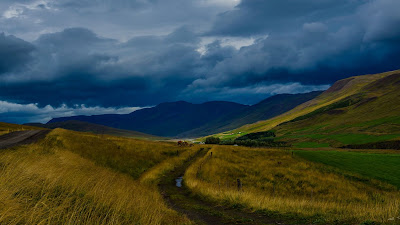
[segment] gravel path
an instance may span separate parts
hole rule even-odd
[[[13,132],[0,136],[0,149],[8,148],[20,145],[30,144],[35,142],[45,137],[50,131],[51,130],[30,130],[26,131],[19,131]]]

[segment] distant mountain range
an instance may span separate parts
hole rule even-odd
[[[281,94],[270,97],[254,105],[246,107],[239,111],[222,116],[205,124],[204,125],[189,131],[183,133],[178,136],[182,137],[193,137],[206,136],[206,135],[218,133],[234,129],[245,125],[272,118],[290,110],[301,104],[310,100],[316,97],[322,93],[321,91],[315,91],[310,93],[300,94]]]
[[[317,96],[323,92],[312,92],[304,94],[285,94],[273,96],[264,100],[257,104],[250,106],[231,102],[219,101],[208,102],[201,104],[194,104],[183,101],[163,103],[151,108],[147,108],[135,111],[129,114],[125,114],[121,115],[117,114],[97,115],[89,116],[79,116],[55,118],[48,122],[46,127],[51,126],[57,126],[57,123],[63,122],[64,127],[71,121],[81,121],[119,129],[130,130],[158,136],[169,137],[197,137],[221,132],[239,127],[245,124],[252,123],[262,120],[268,119],[281,114]]]

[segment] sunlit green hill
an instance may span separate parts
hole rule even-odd
[[[400,70],[390,72],[372,75],[357,76],[338,81],[332,87],[316,98],[301,105],[288,112],[274,118],[256,123],[247,125],[232,131],[217,135],[224,139],[232,139],[248,133],[272,130],[276,133],[276,140],[289,142],[295,146],[302,147],[327,147],[332,146],[337,147],[352,144],[363,144],[398,139],[400,136]]]

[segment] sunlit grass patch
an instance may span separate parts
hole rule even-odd
[[[141,185],[138,181],[134,181],[131,177],[97,165],[91,161],[69,151],[60,150],[56,147],[49,150],[44,149],[38,144],[20,148],[16,151],[5,151],[0,154],[0,210],[0,224],[129,224],[190,224],[188,220],[166,207],[161,196],[155,189]]]
[[[281,214],[294,214],[300,217],[312,217],[319,214],[326,221],[338,221],[354,223],[370,220],[383,222],[392,217],[399,215],[400,195],[395,187],[372,179],[365,180],[360,176],[354,175],[350,176],[311,162],[307,161],[288,151],[269,149],[255,149],[226,146],[216,146],[211,150],[213,154],[212,158],[208,157],[202,159],[191,166],[185,175],[185,184],[196,193],[211,199],[224,202],[231,205],[238,205],[255,210],[265,210],[277,212]],[[237,178],[242,182],[243,191],[238,191]]]
[[[167,158],[176,156],[188,150],[185,148],[180,148],[174,143],[158,142],[110,136],[98,135],[94,135],[86,133],[74,132],[61,129],[57,129],[50,133],[47,139],[51,141],[50,145],[57,145],[64,149],[74,152],[84,157],[92,160],[100,165],[105,166],[130,175],[134,178],[138,178],[150,168],[167,159]]]

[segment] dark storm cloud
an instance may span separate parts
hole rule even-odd
[[[31,66],[31,70],[6,76],[0,84],[0,93],[3,100],[26,103],[36,102],[41,106],[49,104],[56,106],[65,103],[69,105],[78,104],[109,106],[134,105],[146,106],[173,99],[178,95],[180,91],[193,81],[192,73],[196,67],[201,67],[200,54],[195,50],[200,39],[186,28],[180,28],[168,35],[139,37],[134,38],[125,43],[121,43],[115,40],[102,38],[87,29],[79,28],[74,28],[55,33],[43,35],[34,43],[37,49],[35,53],[36,63]]]
[[[220,35],[246,36],[249,35],[264,34],[279,31],[279,32],[286,31],[290,32],[300,26],[307,21],[324,20],[335,18],[353,13],[355,8],[367,0],[349,0],[345,1],[329,0],[304,0],[300,1],[296,0],[242,0],[240,4],[233,10],[222,13],[218,16],[209,34]]]
[[[210,0],[146,0],[50,1],[46,0],[6,1],[0,3],[3,15],[0,19],[0,26],[8,33],[19,34],[32,40],[24,40],[5,35],[0,38],[0,77],[0,100],[8,107],[10,102],[21,104],[38,103],[37,107],[58,106],[72,107],[76,104],[84,104],[88,107],[95,106],[117,108],[127,106],[147,106],[166,101],[183,100],[199,102],[211,100],[228,100],[251,104],[273,94],[286,93],[297,93],[325,89],[336,80],[355,75],[374,73],[400,68],[400,1],[392,0],[243,0],[233,9],[234,1]]]
[[[13,36],[8,36],[3,33],[0,33],[0,76],[4,73],[16,70],[22,70],[28,62],[32,60],[32,56],[31,54],[35,49],[33,45],[29,43],[17,38]]]
[[[278,83],[293,82],[300,82],[304,84],[329,84],[339,79],[354,75],[386,71],[400,68],[400,33],[399,29],[400,17],[398,10],[400,6],[400,2],[393,0],[359,1],[314,1],[310,0],[304,1],[272,1],[244,0],[233,10],[220,14],[209,34],[222,35],[236,35],[240,36],[265,34],[269,33],[267,37],[258,39],[253,45],[241,49],[233,55],[223,60],[210,70],[205,77],[194,81],[190,89],[204,88],[212,86],[240,88],[243,84],[252,85],[262,82]]]

